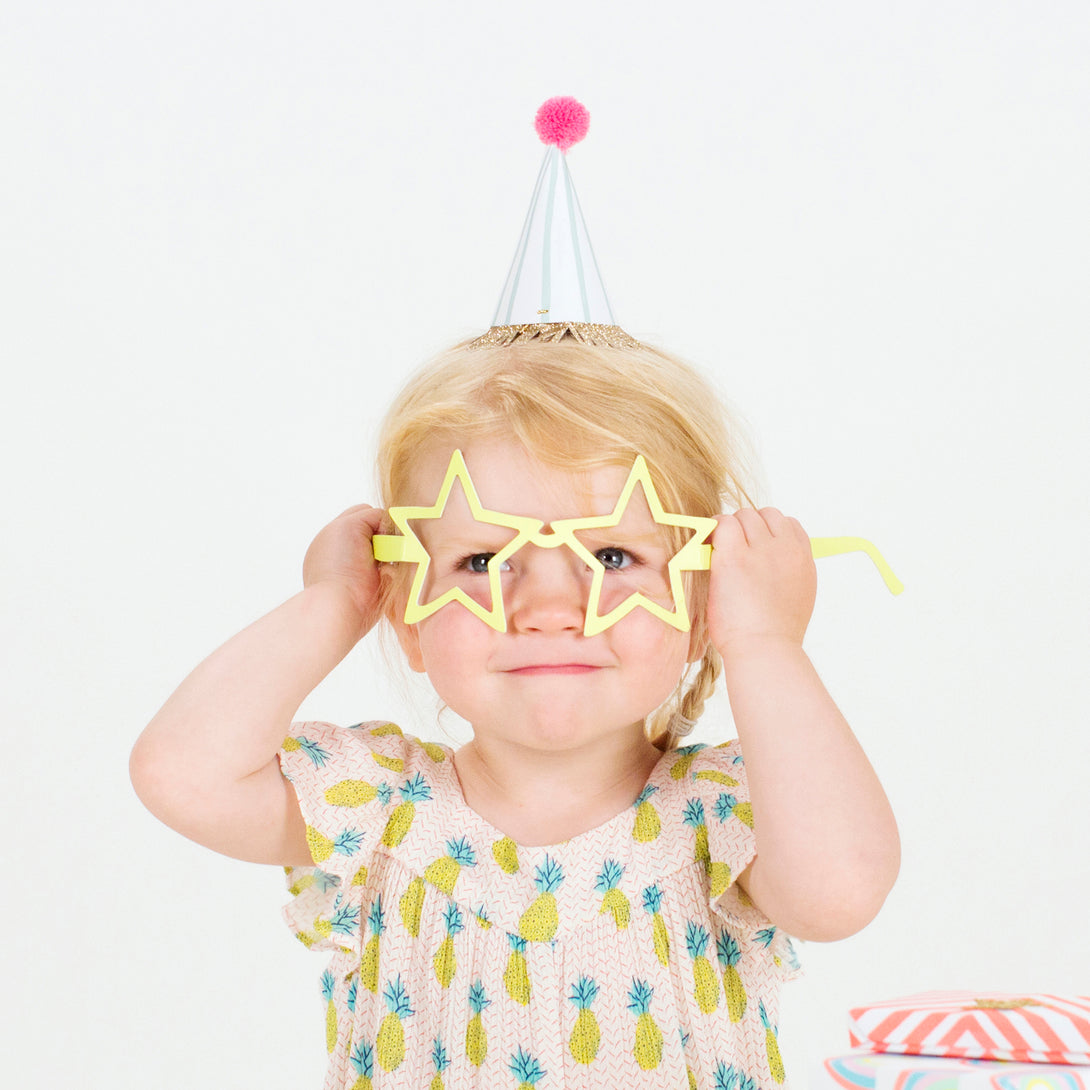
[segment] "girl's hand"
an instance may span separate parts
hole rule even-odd
[[[359,505],[348,509],[321,530],[308,548],[303,565],[303,583],[306,588],[321,582],[343,586],[359,616],[361,635],[370,629],[379,618],[378,602],[380,582],[378,565],[373,559],[371,537],[378,532],[384,511],[367,505]]]
[[[720,516],[712,540],[713,547],[708,612],[710,640],[724,659],[750,641],[783,640],[801,646],[816,598],[816,571],[808,536],[796,519],[787,517],[775,508],[744,508],[731,515]]]

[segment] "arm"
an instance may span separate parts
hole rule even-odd
[[[276,754],[302,701],[374,624],[378,576],[368,543],[382,513],[372,508],[353,508],[324,529],[311,546],[304,564],[304,590],[230,640],[201,663],[182,683],[136,741],[130,760],[130,774],[137,794],[152,813],[184,835],[221,853],[257,862],[298,865],[311,863],[304,824],[292,786],[281,775]]]
[[[858,931],[875,916],[895,880],[899,865],[899,837],[889,802],[864,752],[801,647],[816,595],[816,577],[808,538],[798,523],[771,509],[742,511],[721,521],[716,533],[709,620],[711,639],[723,657],[726,684],[746,764],[757,842],[757,858],[739,879],[749,896],[773,922],[799,938],[830,942]]]

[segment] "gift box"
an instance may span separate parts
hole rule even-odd
[[[850,1037],[852,1046],[864,1046],[873,1052],[1055,1064],[1090,1065],[1090,997],[1064,997],[1048,995],[1013,996],[1009,994],[954,992],[937,992],[881,1002],[850,1011]]]
[[[827,1059],[812,1074],[809,1090],[1090,1090],[1090,1066],[1060,1065],[858,1052]]]

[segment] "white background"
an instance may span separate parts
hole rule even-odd
[[[170,833],[142,810],[126,779],[129,746],[174,685],[215,645],[295,591],[309,538],[346,505],[372,499],[372,426],[405,373],[437,350],[488,323],[513,250],[542,153],[529,121],[546,96],[573,93],[592,110],[591,136],[568,157],[615,312],[631,333],[677,351],[710,371],[749,424],[763,464],[763,499],[796,514],[812,534],[862,534],[877,542],[908,588],[894,600],[862,557],[825,559],[808,648],[884,779],[902,825],[903,875],[876,923],[846,942],[801,949],[809,976],[788,989],[780,1042],[799,1088],[813,1062],[846,1048],[846,1010],[865,1001],[943,987],[1090,993],[1086,706],[1090,698],[1086,372],[1090,342],[1090,10],[1084,0],[616,4],[173,2],[6,2],[0,22],[0,307],[5,844],[5,1086],[318,1088],[325,1065],[319,956],[306,953],[282,927],[280,872],[218,857]],[[430,737],[443,737],[430,698],[409,692],[378,651],[363,646],[304,704],[304,713],[344,722],[387,715]],[[732,733],[721,698],[697,736],[713,742]]]

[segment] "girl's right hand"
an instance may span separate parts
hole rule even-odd
[[[373,626],[380,617],[379,597],[380,581],[379,568],[373,557],[371,539],[379,529],[385,511],[366,505],[357,505],[345,511],[321,530],[308,548],[303,565],[303,582],[305,588],[321,582],[340,585],[348,592],[349,598],[359,616],[361,636]]]

